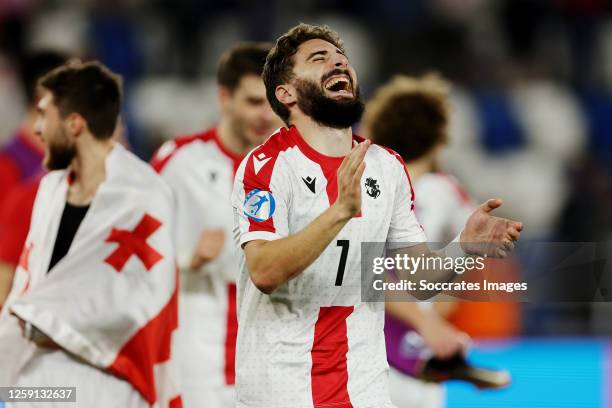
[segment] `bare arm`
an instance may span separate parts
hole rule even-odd
[[[522,223],[490,215],[494,209],[500,207],[503,202],[499,199],[491,199],[477,208],[468,220],[464,229],[461,233],[458,242],[454,242],[440,251],[433,251],[424,243],[391,251],[391,256],[399,255],[417,258],[458,257],[457,251],[467,254],[500,258],[506,257],[514,247],[514,242],[518,240],[523,227]],[[430,282],[449,282],[457,277],[457,273],[451,269],[436,269],[421,267],[408,274],[403,271],[396,271],[401,278],[415,282],[424,279]],[[437,293],[421,292],[418,297],[422,300],[427,299]],[[450,245],[455,245],[454,251],[450,249]]]
[[[262,292],[269,294],[279,286],[298,275],[317,259],[352,216],[347,212],[338,206],[333,205],[310,224],[296,234],[274,241],[257,240],[248,242],[244,247],[247,265],[254,283]]]
[[[245,243],[244,249],[247,266],[253,283],[263,292],[268,294],[272,292],[278,287],[301,273],[316,260],[346,224],[361,208],[361,192],[360,181],[365,169],[364,157],[370,142],[366,141],[353,148],[350,154],[346,156],[337,172],[338,188],[338,198],[336,202],[302,230],[290,236],[272,241],[256,240]]]
[[[469,336],[455,328],[447,322],[432,309],[423,308],[417,302],[386,302],[386,312],[390,315],[401,321],[405,324],[412,326],[423,338],[426,344],[437,358],[446,358],[450,357],[456,353],[464,351],[469,342]]]

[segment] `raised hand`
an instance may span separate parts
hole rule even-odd
[[[502,205],[502,200],[497,198],[491,199],[479,206],[470,217],[467,222],[465,227],[460,236],[461,246],[465,252],[470,253],[500,258],[506,257],[514,248],[514,242],[520,238],[520,234],[523,228],[523,223],[503,218],[492,216],[492,211]]]
[[[367,140],[355,146],[349,154],[344,159],[337,172],[338,194],[336,204],[348,213],[349,218],[355,215],[361,210],[361,178],[365,169],[365,155],[370,144],[371,143]]]

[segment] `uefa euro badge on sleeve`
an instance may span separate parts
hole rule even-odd
[[[262,222],[271,218],[275,210],[275,201],[273,195],[269,192],[258,189],[254,189],[246,196],[244,204],[244,214],[248,217],[258,222]]]

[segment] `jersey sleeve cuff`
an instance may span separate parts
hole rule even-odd
[[[390,238],[387,239],[387,249],[398,249],[413,246],[425,242],[427,242],[427,238],[424,232],[419,232],[419,233],[396,237]]]
[[[253,231],[242,234],[239,245],[242,247],[247,242],[255,240],[263,240],[270,241],[279,239],[284,237],[274,232],[266,231]]]

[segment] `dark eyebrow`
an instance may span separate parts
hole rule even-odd
[[[336,52],[346,57],[346,54],[342,51],[340,49],[336,48]]]
[[[247,99],[250,103],[261,103],[266,101],[266,99],[265,97],[253,96],[248,96]]]
[[[311,60],[314,57],[318,55],[320,55],[324,56],[328,54],[329,53],[325,50],[320,50],[312,53],[308,56],[307,60]]]

